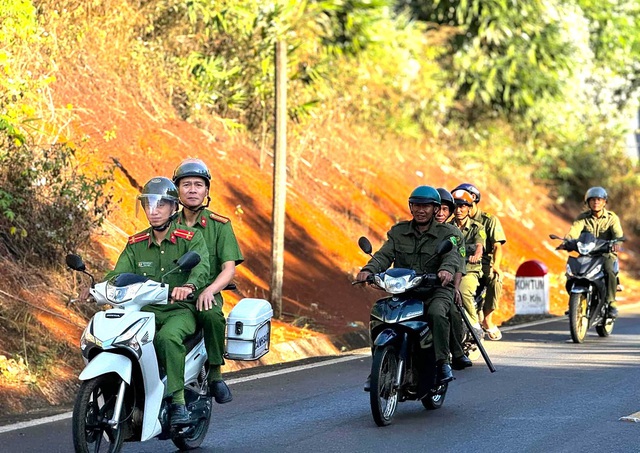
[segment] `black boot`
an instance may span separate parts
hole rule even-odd
[[[454,378],[451,367],[448,363],[445,362],[438,366],[437,375],[436,379],[438,386],[449,382],[453,380]]]
[[[213,381],[209,383],[209,396],[212,396],[218,404],[224,404],[230,402],[233,398],[230,389],[224,381],[220,380],[221,381]]]
[[[458,358],[453,358],[451,365],[452,369],[455,370],[462,370],[465,368],[470,367],[474,364],[473,363],[467,356],[464,355]]]
[[[189,413],[185,405],[186,404],[171,404],[169,413],[170,415],[170,422],[171,426],[179,426],[183,425],[188,424],[190,420]]]

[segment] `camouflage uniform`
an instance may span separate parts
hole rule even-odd
[[[175,272],[167,276],[165,280],[169,286],[169,295],[173,288],[187,284],[193,284],[199,291],[207,284],[209,273],[209,255],[204,238],[200,232],[186,227],[178,228],[174,222],[168,227],[165,239],[158,245],[153,238],[153,230],[150,228],[130,237],[113,270],[107,274],[106,279],[124,273],[132,273],[148,277],[152,280],[160,282],[163,274],[175,267],[175,261],[189,251],[197,252],[201,258],[201,262],[189,272]],[[160,365],[166,370],[167,384],[166,394],[172,394],[184,388],[184,373],[186,350],[184,343],[186,338],[196,331],[195,306],[193,302],[177,301],[166,305],[147,305],[142,310],[155,313],[156,331],[154,342]]]
[[[361,270],[376,273],[384,271],[393,265],[395,267],[411,269],[421,273],[436,273],[443,270],[447,271],[454,275],[461,265],[460,250],[455,248],[438,259],[435,258],[428,262],[436,253],[438,245],[445,240],[451,240],[457,245],[460,231],[448,224],[438,223],[433,218],[428,229],[422,233],[418,231],[415,221],[402,221],[393,226],[387,233],[387,239],[371,260]],[[445,287],[436,287],[431,293],[429,299],[424,301],[427,310],[427,319],[431,326],[433,333],[436,361],[440,363],[450,361],[449,352],[449,345],[450,325],[448,316],[454,299],[453,285]]]
[[[496,243],[506,244],[506,238],[500,220],[494,216],[477,209],[476,215],[469,217],[485,226],[484,227],[486,235],[486,247],[484,248],[482,260],[482,275],[479,280],[478,291],[485,287],[487,288],[482,309],[486,314],[498,309],[501,296],[503,283],[501,278],[493,272],[493,248]]]
[[[609,240],[617,239],[623,237],[623,231],[619,218],[614,212],[603,209],[603,213],[601,217],[597,218],[593,216],[590,210],[580,214],[573,223],[566,237],[568,239],[577,239],[583,230],[590,232],[598,239]],[[616,289],[617,283],[617,272],[616,268],[617,254],[612,252],[604,255],[604,269],[607,274],[607,302],[615,304]]]
[[[240,265],[244,260],[229,219],[205,209],[200,212],[195,224],[192,228],[202,233],[209,251],[210,272],[205,287],[211,284],[221,272],[223,262],[234,261],[236,265]],[[222,311],[223,299],[221,293],[214,295],[215,303],[209,310],[196,311],[196,317],[199,325],[203,330],[209,363],[215,366],[224,364],[225,330],[226,325],[224,315]],[[185,222],[182,211],[178,220],[179,225]]]

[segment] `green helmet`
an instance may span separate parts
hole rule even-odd
[[[436,189],[430,186],[420,186],[413,190],[409,198],[409,203],[432,204],[439,206],[441,205],[441,199],[440,195]]]
[[[186,177],[199,177],[205,180],[207,187],[210,187],[211,175],[205,163],[199,159],[190,158],[182,161],[180,165],[175,170],[173,176],[173,182],[178,186],[180,179]]]

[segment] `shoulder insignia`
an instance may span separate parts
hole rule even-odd
[[[144,233],[140,233],[129,237],[128,240],[128,244],[131,245],[145,240],[149,240],[150,235],[149,231]]]
[[[209,217],[211,219],[221,223],[225,224],[230,221],[230,219],[224,216],[212,212]]]
[[[172,233],[177,237],[179,237],[190,241],[193,237],[195,232],[182,229],[177,229]]]

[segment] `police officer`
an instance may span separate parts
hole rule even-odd
[[[449,343],[450,329],[449,314],[454,297],[453,278],[459,263],[459,253],[457,248],[436,259],[429,260],[436,255],[437,246],[443,241],[455,238],[457,233],[455,227],[448,224],[435,222],[435,217],[441,205],[441,199],[436,189],[429,186],[419,186],[409,196],[409,208],[413,217],[412,221],[402,221],[393,226],[387,233],[387,240],[356,276],[356,281],[365,281],[370,274],[382,272],[391,266],[412,269],[422,273],[437,273],[442,286],[435,288],[425,303],[427,319],[433,330],[434,344],[437,367],[437,381],[441,384],[454,380],[450,363]]]
[[[201,289],[206,285],[209,273],[209,254],[204,238],[200,232],[184,226],[178,227],[174,221],[178,210],[178,192],[172,181],[163,177],[155,177],[146,183],[138,200],[150,224],[149,228],[130,237],[113,270],[107,274],[106,279],[124,273],[133,273],[146,276],[158,282],[164,274],[174,267],[174,261],[189,251],[194,251],[200,255],[202,261],[188,273],[176,272],[168,275],[165,280],[169,285],[172,302],[166,305],[147,305],[142,310],[155,313],[156,331],[154,342],[160,364],[165,369],[167,377],[167,388],[165,393],[172,395],[172,404],[170,408],[170,419],[173,426],[184,424],[189,421],[189,415],[185,405],[184,386],[184,374],[186,350],[184,343],[187,336],[194,334],[196,330],[195,309],[194,303],[184,300],[190,295]]]
[[[234,278],[236,266],[244,261],[235,235],[229,219],[207,209],[210,201],[209,193],[211,180],[211,174],[201,159],[185,159],[174,171],[173,180],[179,190],[180,202],[183,206],[178,219],[179,224],[189,226],[202,233],[209,250],[210,270],[207,283],[199,296],[196,304],[198,325],[202,326],[210,365],[209,378],[209,392],[219,404],[230,402],[232,398],[231,391],[222,379],[221,367],[224,363],[225,319],[222,309],[223,299],[220,293]]]
[[[606,191],[603,187],[590,187],[585,194],[584,200],[588,210],[580,214],[573,223],[565,239],[577,239],[583,230],[585,230],[593,234],[596,238],[606,240],[618,239],[623,237],[623,230],[618,216],[613,212],[605,209],[608,199],[608,195]],[[617,253],[620,249],[620,245],[616,243],[612,248],[612,252],[604,255],[605,260],[604,265],[607,276],[607,301],[609,304],[609,315],[614,318],[618,315],[617,303],[615,299],[616,295],[617,279]]]
[[[470,193],[461,189],[453,191],[452,195],[456,207],[452,224],[459,228],[463,235],[465,241],[466,251],[470,253],[465,257],[466,263],[466,273],[462,278],[459,288],[461,293],[463,303],[469,320],[471,324],[476,330],[477,335],[482,336],[482,331],[479,320],[475,302],[475,296],[482,273],[482,264],[481,262],[484,248],[486,244],[486,234],[483,225],[469,217],[469,212],[473,203],[473,199]]]
[[[498,308],[502,292],[503,278],[503,272],[500,267],[503,253],[502,246],[506,241],[506,237],[500,221],[497,217],[480,210],[478,206],[481,199],[481,194],[477,187],[469,183],[461,183],[452,192],[459,189],[465,190],[471,194],[474,201],[469,213],[470,218],[484,225],[486,236],[486,246],[483,252],[482,261],[482,275],[478,288],[478,292],[486,287],[486,292],[482,309],[483,315],[482,325],[487,334],[487,338],[494,341],[502,339],[502,335],[492,318],[493,312]]]

